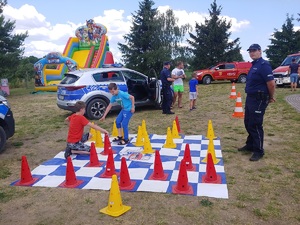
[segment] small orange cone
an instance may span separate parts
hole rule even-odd
[[[149,180],[166,180],[168,178],[168,174],[164,172],[161,159],[160,154],[158,150],[155,151],[154,169],[153,173],[150,175]]]
[[[108,135],[109,134],[105,134],[104,141],[104,150],[99,154],[104,155],[108,155],[110,151],[114,154],[115,154],[115,152],[112,148],[111,145]]]
[[[210,183],[221,184],[221,176],[217,174],[215,168],[211,153],[208,153],[208,158],[206,168],[206,173],[202,178],[202,182],[205,183]]]
[[[186,167],[188,171],[195,171],[196,169],[196,168],[192,163],[190,151],[190,147],[188,143],[185,145],[184,158],[184,159],[186,163]]]
[[[127,165],[126,160],[123,156],[121,160],[120,177],[119,186],[121,190],[132,190],[134,187],[136,183],[136,181],[131,181],[130,176],[129,174]]]
[[[67,159],[66,176],[65,181],[61,184],[58,186],[62,187],[71,188],[75,188],[84,182],[81,180],[77,180],[74,169],[71,157],[68,157]]]
[[[236,99],[237,98],[235,85],[234,81],[232,84],[231,93],[229,98],[232,99]]]
[[[242,101],[240,92],[239,91],[237,97],[236,101],[236,105],[234,110],[234,114],[233,112],[232,117],[240,118],[244,118],[243,108],[242,105]]]
[[[40,178],[34,177],[36,178],[32,177],[32,176],[27,160],[26,156],[22,156],[21,165],[21,180],[16,183],[13,185],[20,186],[29,186],[31,185],[39,179]]]
[[[102,178],[110,178],[113,176],[111,175],[117,174],[115,170],[114,160],[112,151],[109,151],[107,160],[105,170],[106,171],[99,176]]]
[[[172,193],[179,194],[193,194],[193,190],[192,186],[188,183],[188,178],[187,174],[186,163],[184,159],[183,158],[180,164],[180,166],[177,183],[176,184],[172,186]]]
[[[90,163],[86,166],[89,167],[99,167],[103,165],[105,163],[103,163],[99,161],[95,146],[95,143],[93,142],[91,143],[90,158]]]

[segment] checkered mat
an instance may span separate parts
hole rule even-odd
[[[184,155],[185,144],[189,143],[193,166],[197,167],[195,171],[188,171],[188,182],[193,188],[193,195],[198,196],[205,196],[219,198],[228,198],[228,192],[221,149],[220,139],[213,140],[216,158],[220,160],[215,166],[217,174],[221,176],[221,184],[202,183],[202,178],[206,172],[206,164],[201,161],[206,157],[209,141],[203,135],[183,135],[178,139],[173,139],[176,144],[176,149],[162,148],[166,140],[166,135],[151,134],[150,139],[151,145],[154,150],[159,150],[164,171],[168,176],[167,181],[150,180],[149,178],[153,171],[155,154],[141,154],[143,148],[134,146],[136,135],[130,135],[132,138],[131,142],[125,146],[119,146],[114,143],[111,144],[113,149],[116,153],[114,159],[116,171],[119,172],[121,164],[121,158],[125,156],[128,167],[129,174],[132,181],[136,181],[135,187],[131,191],[161,192],[168,193],[172,193],[172,186],[176,184],[178,177],[180,162]],[[101,167],[88,167],[85,165],[89,164],[89,155],[72,155],[72,160],[77,179],[84,181],[76,188],[83,189],[93,189],[110,190],[111,178],[100,178],[100,175],[105,172],[105,165],[108,156],[100,155],[104,148],[96,148],[99,160],[104,163]],[[32,171],[32,176],[38,179],[30,186],[57,187],[65,181],[66,167],[66,161],[64,157],[64,152],[60,152],[53,158],[43,163]],[[10,185],[16,185],[16,181]]]

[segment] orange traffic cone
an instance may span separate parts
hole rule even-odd
[[[192,163],[190,151],[190,147],[188,143],[187,143],[185,147],[184,155],[184,159],[186,163],[186,169],[189,171],[195,171],[196,169],[196,168]]]
[[[124,157],[122,157],[121,162],[120,175],[120,179],[119,184],[120,190],[132,190],[134,187],[136,183],[136,181],[131,181],[130,176],[129,174],[127,165],[126,160]]]
[[[244,116],[242,104],[241,95],[239,91],[237,96],[235,109],[233,114],[232,117],[240,118],[244,118]]]
[[[112,151],[109,151],[107,160],[105,169],[104,173],[103,173],[99,176],[102,178],[111,178],[112,176],[112,175],[116,174],[117,176],[117,172],[115,170],[114,160]]]
[[[71,157],[68,157],[67,159],[66,176],[65,180],[62,184],[58,185],[61,187],[74,188],[78,186],[83,183],[83,180],[77,180],[74,169]]]
[[[104,143],[104,150],[99,154],[104,155],[108,155],[110,151],[114,154],[115,154],[115,151],[112,149],[111,144],[109,139],[108,134],[105,134]]]
[[[21,179],[16,183],[14,184],[17,186],[29,186],[31,185],[39,179],[40,178],[34,177],[33,178],[27,161],[27,160],[26,156],[22,156],[21,167]]]
[[[234,81],[232,84],[231,93],[229,98],[232,99],[236,99],[237,98],[235,85]]]
[[[188,178],[187,174],[186,163],[184,159],[183,158],[180,164],[180,166],[177,183],[176,184],[172,186],[172,193],[179,194],[193,194],[193,190],[192,186],[188,183]]]
[[[217,174],[215,168],[211,153],[208,153],[208,156],[206,168],[206,173],[202,178],[202,182],[205,183],[210,183],[221,184],[221,176]]]
[[[168,178],[168,174],[164,172],[162,165],[162,160],[161,162],[160,154],[158,150],[155,151],[154,169],[153,173],[150,175],[149,180],[166,180]]]
[[[103,165],[103,163],[101,162],[99,162],[98,156],[96,151],[95,144],[94,142],[91,143],[90,158],[90,163],[86,166],[89,167],[99,167]]]

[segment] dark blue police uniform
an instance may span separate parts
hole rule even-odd
[[[160,74],[160,79],[162,83],[162,90],[163,94],[162,109],[164,114],[170,114],[171,112],[170,107],[171,109],[172,99],[172,91],[170,85],[173,83],[169,81],[168,82],[167,78],[171,78],[171,73],[168,69],[164,67]]]
[[[261,58],[253,61],[252,66],[247,76],[245,91],[247,94],[245,106],[245,114],[244,121],[245,127],[249,135],[246,142],[247,149],[251,150],[262,155],[264,154],[263,141],[264,141],[263,118],[267,107],[269,102],[269,93],[267,85],[268,81],[274,80],[271,67],[268,61]]]

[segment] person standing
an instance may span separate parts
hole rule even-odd
[[[288,73],[290,74],[291,90],[292,91],[296,91],[297,86],[298,74],[300,74],[300,67],[298,63],[296,63],[296,59],[294,57],[292,60],[291,66],[290,64]]]
[[[184,90],[183,79],[187,77],[186,76],[183,69],[184,67],[184,65],[182,61],[178,61],[176,66],[177,67],[173,69],[171,74],[173,79],[175,79],[173,83],[174,96],[173,97],[172,107],[174,107],[175,104],[178,96],[178,107],[181,108],[182,108],[182,97]]]
[[[271,66],[268,61],[264,60],[262,57],[262,53],[260,45],[256,44],[252,44],[247,50],[250,56],[253,61],[252,66],[249,71],[247,77],[245,91],[247,94],[245,106],[245,111],[244,124],[248,134],[245,147],[239,148],[238,147],[238,151],[249,151],[253,153],[249,161],[257,161],[264,156],[264,151],[263,144],[264,140],[263,119],[266,109],[269,103],[275,102],[274,96],[275,90],[275,84]]]
[[[192,74],[192,78],[189,82],[189,91],[190,107],[190,111],[194,110],[195,108],[196,110],[196,101],[198,94],[198,82],[196,73],[194,73]]]
[[[164,66],[160,74],[160,79],[162,83],[163,100],[162,101],[162,113],[165,114],[173,114],[175,113],[171,111],[172,98],[172,94],[171,85],[174,80],[176,80],[171,77],[170,68],[170,62],[164,62]]]
[[[107,107],[102,118],[100,118],[100,121],[104,121],[106,117],[106,116],[111,109],[112,108],[112,104],[116,102],[121,105],[122,109],[119,113],[116,119],[116,126],[118,130],[118,137],[117,137],[112,141],[117,142],[118,142],[118,145],[125,145],[129,143],[129,132],[128,128],[129,122],[131,118],[135,111],[135,100],[134,96],[131,95],[118,89],[118,87],[115,83],[111,83],[107,86],[109,91],[112,95],[112,98],[110,99],[110,103]],[[122,137],[122,127],[124,132],[124,137]]]

